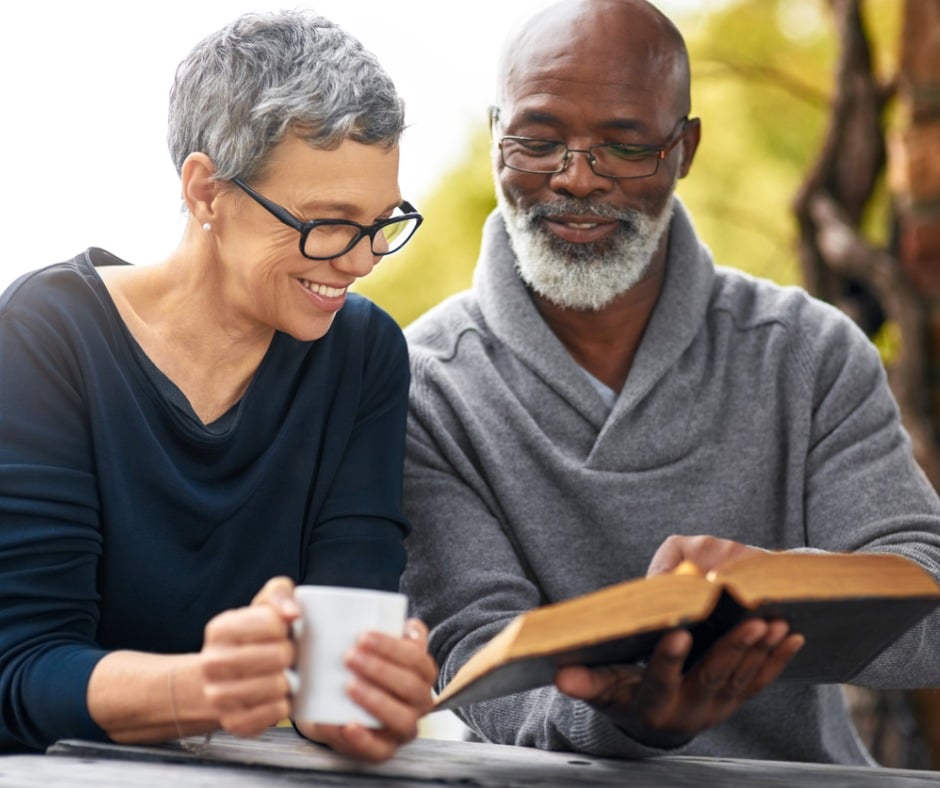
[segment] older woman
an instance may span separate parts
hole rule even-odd
[[[356,40],[328,20],[303,13],[245,16],[198,44],[178,69],[170,100],[169,141],[189,218],[179,246],[157,265],[133,266],[98,248],[20,278],[0,301],[0,750],[38,749],[63,736],[131,742],[157,741],[225,729],[239,735],[254,735],[290,714],[287,668],[295,657],[289,630],[299,611],[291,593],[295,582],[396,589],[404,563],[401,473],[408,370],[402,333],[384,312],[347,290],[385,255],[401,248],[422,220],[398,191],[398,145],[403,126],[403,105],[387,75]],[[353,756],[378,761],[415,736],[436,673],[421,622],[409,621],[404,638],[369,636],[348,657],[356,678],[348,690],[384,727],[300,725],[301,733]],[[140,187],[131,173],[114,187],[117,198],[132,200]]]

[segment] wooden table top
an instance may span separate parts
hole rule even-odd
[[[445,786],[569,788],[573,786],[632,786],[664,788],[754,788],[802,788],[819,785],[835,788],[940,788],[940,772],[836,766],[720,758],[668,757],[636,761],[617,760],[491,744],[422,738],[406,746],[390,761],[375,766],[357,763],[304,740],[288,728],[276,728],[256,739],[239,739],[218,733],[206,750],[198,754],[185,751],[178,743],[148,746],[125,746],[66,740],[53,746],[46,755],[13,755],[0,757],[0,786],[83,786],[99,788],[153,786],[188,788],[262,786],[365,786],[375,788],[427,788],[431,785]]]

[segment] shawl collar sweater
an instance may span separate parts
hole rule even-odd
[[[940,509],[936,495],[916,465],[875,348],[844,314],[795,288],[785,288],[715,265],[678,200],[670,229],[665,282],[626,381],[611,411],[544,321],[516,272],[513,250],[498,212],[487,220],[472,290],[450,298],[407,328],[412,374],[405,480],[406,511],[413,527],[403,585],[432,629],[431,647],[441,666],[442,687],[471,654],[520,612],[644,574],[654,551],[669,534],[709,534],[769,549],[897,552],[940,576]],[[734,716],[673,751],[685,754],[849,763],[871,762],[852,726],[840,687],[776,683],[748,702]],[[483,739],[626,758],[662,753],[630,739],[591,707],[548,687],[469,706],[460,715]],[[886,650],[857,680],[873,686],[926,686],[940,682],[940,621],[934,615]]]

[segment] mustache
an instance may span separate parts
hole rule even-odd
[[[606,204],[585,200],[567,198],[549,203],[538,203],[531,206],[525,211],[525,221],[529,231],[548,238],[553,245],[562,246],[577,255],[586,254],[591,247],[587,245],[568,244],[550,235],[542,224],[542,220],[558,216],[571,215],[586,217],[595,217],[618,221],[620,226],[615,235],[606,242],[611,243],[615,237],[630,239],[637,237],[642,225],[643,214],[635,209],[618,209]]]
[[[593,216],[600,218],[619,220],[633,226],[640,212],[634,209],[619,209],[604,203],[568,198],[548,203],[537,203],[529,207],[527,211],[529,220],[536,220],[558,216],[568,215]]]

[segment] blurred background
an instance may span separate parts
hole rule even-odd
[[[791,204],[819,152],[828,123],[838,43],[828,0],[742,0],[738,2],[691,2],[671,13],[686,36],[692,61],[692,114],[702,118],[702,140],[690,176],[679,183],[678,191],[717,262],[788,284],[800,284],[796,220]],[[417,203],[427,220],[405,251],[383,262],[358,288],[388,309],[404,325],[448,294],[468,286],[478,250],[481,222],[496,204],[490,170],[490,140],[483,101],[466,119],[464,145]],[[877,72],[888,78],[897,71],[900,12],[899,0],[877,0],[867,3]],[[865,224],[882,239],[887,228],[880,194]],[[670,3],[660,2],[659,6],[668,11]]]
[[[693,113],[702,119],[703,137],[691,174],[678,189],[717,262],[786,284],[799,284],[847,311],[879,346],[920,463],[935,486],[940,484],[940,24],[940,0],[658,0],[684,32],[691,52]],[[0,285],[33,268],[70,257],[91,245],[101,246],[136,264],[152,263],[171,251],[183,228],[177,180],[164,144],[166,99],[174,68],[195,41],[244,11],[265,11],[285,4],[271,0],[165,0],[157,3],[49,0],[41,4],[17,3],[4,11],[5,43],[0,56],[5,112],[0,132],[5,164],[0,192],[5,246],[0,266]],[[508,28],[549,0],[476,0],[466,4],[433,0],[317,0],[309,5],[348,28],[383,61],[407,102],[409,126],[402,146],[402,193],[424,213],[427,222],[405,251],[385,260],[357,289],[385,307],[403,327],[440,300],[470,284],[484,218],[496,204],[490,173],[487,109],[494,96],[496,56]],[[935,691],[870,693],[850,691],[862,735],[884,765],[940,769],[940,701]],[[454,731],[444,720],[429,732]]]

